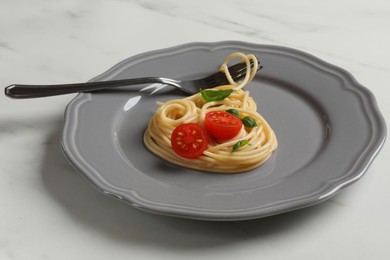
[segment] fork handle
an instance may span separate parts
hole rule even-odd
[[[161,83],[175,86],[179,88],[179,81],[174,80],[165,78],[155,77],[146,77],[142,78],[138,78],[118,80],[104,81],[91,82],[81,83],[63,84],[47,85],[31,85],[15,84],[5,87],[5,95],[9,97],[17,99],[32,98],[52,96],[66,94],[81,92],[85,92],[120,87],[149,83]]]

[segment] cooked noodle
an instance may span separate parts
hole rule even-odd
[[[252,80],[256,73],[258,64],[257,59],[254,55],[245,55],[241,53],[234,53],[228,56],[221,67],[221,71],[225,72],[230,84],[213,88],[218,90],[227,89],[235,90],[228,97],[221,101],[217,101],[205,102],[200,93],[198,93],[186,98],[171,100],[164,103],[159,103],[159,107],[150,121],[147,129],[144,135],[144,143],[149,150],[160,157],[172,163],[193,169],[211,172],[226,173],[234,173],[247,171],[256,168],[265,162],[271,155],[277,146],[277,141],[274,132],[264,118],[258,113],[256,104],[248,91],[241,90],[246,84]],[[224,111],[230,109],[236,109],[242,117],[249,116],[256,120],[257,126],[250,128],[242,127],[238,135],[233,138],[220,143],[210,137],[208,147],[199,158],[192,159],[184,158],[176,154],[172,148],[170,138],[173,131],[177,126],[187,123],[196,123],[203,125],[204,119],[207,112],[211,111],[220,110]],[[239,83],[233,81],[227,68],[228,62],[238,57],[247,64],[247,70],[246,77]],[[241,140],[247,140],[249,144],[241,147],[235,151],[232,151],[234,145]],[[252,60],[253,68],[249,67]]]

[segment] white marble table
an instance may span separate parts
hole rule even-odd
[[[240,222],[207,222],[173,218],[145,213],[103,195],[88,184],[66,161],[59,146],[59,137],[62,129],[64,108],[74,95],[28,100],[11,100],[2,95],[0,103],[0,259],[96,259],[280,259],[390,259],[390,188],[390,179],[388,161],[390,154],[388,142],[362,179],[326,202],[313,207],[267,218]],[[300,49],[346,69],[375,94],[380,109],[390,123],[390,2],[386,0],[359,1],[349,0],[316,1],[300,0],[293,1],[233,0],[218,1],[140,0],[53,1],[4,0],[0,3],[0,83],[2,87],[14,83],[52,83],[83,82],[101,73],[122,59],[143,52],[195,41],[241,40],[255,43],[280,45]]]

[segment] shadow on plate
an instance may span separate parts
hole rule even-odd
[[[191,220],[158,215],[141,211],[109,197],[101,193],[89,184],[66,160],[61,150],[59,143],[61,132],[62,120],[55,131],[48,137],[47,146],[42,164],[42,176],[45,186],[50,194],[69,214],[72,219],[79,222],[88,229],[98,230],[104,236],[133,244],[151,244],[155,246],[168,247],[177,250],[195,250],[210,247],[221,247],[253,239],[262,241],[274,235],[292,231],[296,229],[304,228],[308,221],[315,219],[316,215],[321,214],[326,208],[326,203],[295,211],[261,219],[232,222],[219,222]]]

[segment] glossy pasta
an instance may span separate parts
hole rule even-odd
[[[220,86],[214,89],[218,90],[231,89],[235,90],[228,97],[220,101],[205,102],[200,93],[198,93],[186,98],[171,100],[164,103],[159,103],[159,106],[149,123],[146,131],[144,135],[144,143],[149,150],[160,157],[175,164],[189,168],[203,171],[223,173],[234,173],[247,171],[256,168],[265,162],[271,155],[277,146],[277,140],[273,130],[263,117],[258,113],[256,104],[248,92],[241,89],[252,80],[257,71],[257,60],[255,56],[251,55],[245,55],[241,53],[234,53],[227,57],[221,68],[229,79],[230,85]],[[174,129],[180,125],[187,123],[197,123],[203,126],[205,116],[207,112],[221,110],[225,111],[230,109],[234,109],[238,111],[242,117],[251,116],[256,122],[257,126],[250,128],[243,126],[238,134],[234,138],[221,142],[216,142],[218,141],[210,137],[207,149],[197,158],[193,159],[189,159],[178,156],[173,150],[171,144],[171,135]],[[230,76],[227,66],[228,62],[238,57],[247,64],[247,73],[245,78],[239,83],[233,81]],[[234,150],[232,146],[245,139],[248,144]],[[250,63],[253,60],[254,67],[251,70]]]

